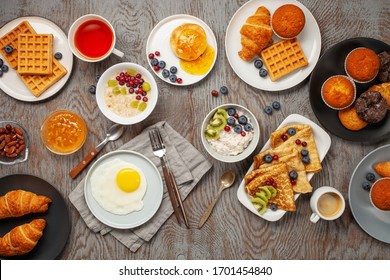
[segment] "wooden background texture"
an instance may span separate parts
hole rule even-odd
[[[99,63],[85,63],[75,57],[72,75],[68,82],[58,94],[46,101],[35,103],[20,102],[0,91],[0,119],[17,120],[27,128],[31,141],[31,151],[29,160],[22,164],[0,167],[0,176],[21,173],[30,174],[43,178],[58,188],[66,200],[71,219],[72,227],[68,242],[58,259],[390,259],[390,246],[371,237],[360,228],[353,216],[348,201],[348,185],[352,172],[362,158],[377,147],[390,143],[389,136],[374,143],[367,144],[345,141],[331,134],[332,145],[323,163],[323,171],[313,177],[311,182],[314,188],[325,185],[333,186],[341,191],[347,202],[345,213],[338,220],[331,222],[319,221],[316,225],[310,222],[310,195],[303,195],[298,199],[296,212],[286,214],[280,221],[273,223],[261,219],[241,205],[236,195],[238,185],[252,162],[251,157],[237,164],[225,164],[212,159],[203,148],[200,137],[200,126],[206,114],[216,106],[227,103],[235,103],[245,106],[255,113],[261,127],[261,134],[257,152],[268,139],[270,134],[289,114],[298,113],[318,123],[309,102],[309,78],[293,88],[277,92],[267,92],[250,87],[234,73],[228,62],[225,51],[225,34],[229,21],[239,7],[247,2],[243,0],[187,0],[183,1],[149,0],[139,1],[112,0],[65,0],[39,1],[14,0],[1,2],[0,26],[17,17],[32,15],[50,19],[67,33],[72,22],[84,14],[95,13],[107,18],[115,28],[117,36],[116,47],[126,54],[121,60],[113,55]],[[92,147],[102,140],[106,130],[112,124],[99,112],[94,95],[88,93],[88,86],[94,83],[95,76],[114,64],[124,61],[136,62],[150,69],[145,54],[146,41],[151,30],[161,20],[173,14],[190,14],[204,20],[213,31],[217,39],[219,52],[216,64],[207,78],[192,86],[178,87],[167,84],[156,77],[160,92],[158,104],[151,116],[141,123],[130,127],[120,140],[110,143],[104,148],[103,153],[114,150],[140,133],[144,128],[161,120],[165,120],[207,157],[214,166],[204,177],[185,201],[190,223],[190,230],[178,225],[172,215],[150,242],[144,245],[134,254],[110,235],[104,237],[89,230],[77,211],[69,201],[68,196],[85,174],[86,170],[75,181],[67,174]],[[356,37],[371,37],[390,44],[390,6],[388,0],[323,0],[319,1],[301,0],[317,20],[322,36],[322,54],[333,45],[345,39]],[[44,147],[39,137],[39,128],[46,115],[59,108],[66,108],[80,113],[87,123],[88,137],[81,150],[70,156],[56,156]],[[238,175],[235,185],[223,193],[213,213],[203,228],[199,230],[197,224],[203,213],[216,194],[219,186],[219,176],[228,169],[233,169]],[[276,100],[280,101],[282,109],[271,116],[265,114],[262,109]],[[212,97],[210,91],[226,84],[230,92],[227,96]]]

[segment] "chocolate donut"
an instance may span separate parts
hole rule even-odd
[[[355,106],[356,112],[360,118],[368,123],[377,123],[381,121],[386,115],[388,107],[386,100],[382,96],[379,92],[370,90],[361,94],[359,98],[356,101]]]

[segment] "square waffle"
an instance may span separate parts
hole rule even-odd
[[[45,75],[52,73],[53,47],[53,34],[18,34],[18,67],[17,71],[21,74],[36,74]]]
[[[0,39],[0,51],[7,61],[10,66],[15,69],[17,69],[17,65],[18,61],[17,62],[18,52],[17,50],[18,46],[18,35],[21,34],[36,34],[35,30],[32,27],[27,21],[23,21],[13,29],[2,37]],[[4,47],[8,45],[13,48],[13,52],[11,54],[7,54],[4,50]]]
[[[28,74],[22,75],[18,73],[19,76],[33,94],[38,97],[46,90],[51,86],[61,79],[62,77],[66,75],[67,71],[60,63],[60,62],[53,58],[52,65],[52,73],[47,75],[34,75]]]
[[[261,56],[266,67],[269,75],[272,81],[275,81],[280,78],[308,64],[308,62],[302,49],[297,39],[295,37],[294,39],[286,40],[281,41],[265,49],[261,52]]]

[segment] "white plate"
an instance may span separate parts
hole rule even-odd
[[[320,127],[315,123],[308,119],[300,115],[296,114],[291,114],[283,121],[277,129],[278,129],[287,125],[297,123],[302,124],[306,124],[311,126],[321,163],[326,155],[331,145],[331,140],[328,134]],[[243,179],[238,189],[237,194],[239,201],[247,208],[252,212],[266,220],[274,222],[282,218],[286,211],[282,210],[271,211],[269,208],[264,214],[260,215],[253,205],[250,201],[251,197],[245,192],[245,179]],[[269,139],[264,146],[261,151],[263,151],[270,148],[270,143]],[[309,181],[313,177],[314,173],[308,173],[307,176]],[[253,170],[253,163],[247,172],[246,175]],[[295,194],[295,201],[299,196],[299,194]]]
[[[292,0],[252,0],[241,6],[233,16],[228,26],[225,39],[225,48],[228,60],[235,73],[246,83],[258,89],[272,91],[284,90],[292,87],[303,81],[313,70],[319,58],[321,47],[321,36],[319,27],[315,19],[308,9],[298,1]],[[264,6],[270,11],[271,16],[277,8],[285,4],[293,4],[301,8],[305,15],[306,24],[304,28],[297,38],[305,54],[308,61],[308,65],[274,82],[268,76],[264,78],[259,76],[259,70],[254,67],[254,59],[250,62],[246,62],[239,57],[238,53],[241,49],[241,39],[240,30],[242,26],[246,21],[249,16],[253,15],[259,6]],[[273,37],[274,43],[281,40],[274,33]]]
[[[100,158],[93,164],[86,177],[84,187],[84,195],[88,206],[93,215],[101,222],[111,227],[121,229],[128,229],[140,226],[152,218],[159,208],[162,200],[163,192],[163,183],[159,172],[155,165],[147,158],[141,154],[133,151],[121,150],[108,153]],[[90,178],[92,173],[95,172],[96,168],[108,160],[114,159],[117,158],[137,166],[144,172],[147,182],[147,189],[143,199],[144,205],[143,209],[126,215],[115,215],[103,209],[93,197],[91,191]]]
[[[193,84],[198,82],[208,75],[214,66],[217,56],[217,42],[213,32],[207,24],[198,18],[190,15],[182,14],[178,14],[165,18],[156,25],[151,32],[148,38],[146,48],[146,54],[148,63],[152,70],[159,78],[168,83],[179,86],[184,86]],[[170,45],[170,37],[173,30],[184,23],[194,23],[199,25],[204,28],[207,38],[207,43],[214,48],[215,52],[214,62],[207,73],[203,75],[193,75],[189,74],[180,68],[180,60],[172,51]],[[150,64],[150,60],[148,57],[149,53],[155,53],[155,51],[159,51],[161,55],[157,59],[166,61],[166,68],[168,71],[171,66],[175,66],[178,68],[177,77],[183,79],[183,84],[178,84],[177,82],[173,83],[167,78],[162,78],[162,70],[156,72]]]
[[[50,97],[57,93],[65,84],[69,78],[71,74],[73,63],[73,55],[69,47],[66,34],[53,22],[41,17],[22,17],[13,20],[4,25],[0,30],[0,37],[3,36],[23,21],[28,21],[30,24],[38,34],[53,34],[54,38],[53,45],[53,55],[57,52],[61,52],[63,56],[60,62],[67,70],[67,74],[60,80],[45,91],[41,96],[37,97],[34,96],[17,75],[16,71],[10,67],[8,72],[3,74],[3,75],[0,79],[0,89],[10,96],[20,101],[33,102],[41,101]],[[0,53],[0,57],[3,59],[5,64],[9,66],[8,63]]]

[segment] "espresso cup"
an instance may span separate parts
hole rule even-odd
[[[313,212],[310,218],[310,222],[316,223],[320,218],[326,220],[335,220],[341,216],[345,209],[345,201],[342,195],[339,191],[332,187],[328,186],[324,186],[317,189],[313,194],[310,200],[310,205]]]
[[[80,59],[87,62],[96,62],[101,61],[108,57],[112,53],[120,57],[124,57],[124,53],[116,49],[115,48],[116,37],[114,28],[106,19],[101,16],[94,14],[87,14],[77,19],[71,26],[68,33],[68,40],[69,46],[74,55]]]

